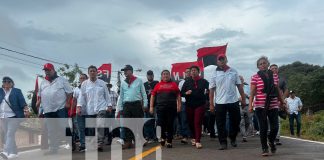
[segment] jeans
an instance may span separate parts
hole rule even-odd
[[[253,114],[249,113],[248,108],[246,105],[244,108],[241,108],[241,115],[240,130],[241,133],[243,138],[246,138],[247,137],[249,132],[251,128],[252,120],[252,115]]]
[[[49,143],[49,149],[53,151],[57,151],[59,148],[60,143],[63,141],[69,142],[70,143],[66,137],[66,128],[68,128],[68,120],[67,122],[68,113],[66,109],[67,108],[63,108],[54,112],[45,113],[44,116],[46,118],[45,121],[47,127]]]
[[[188,137],[190,136],[190,132],[187,119],[186,107],[184,102],[182,102],[181,112],[179,113],[178,114],[177,118],[178,122],[177,129],[177,133],[183,137],[187,138]]]
[[[156,139],[155,126],[155,120],[153,115],[152,115],[148,112],[144,112],[144,118],[153,118],[147,121],[146,122],[144,125],[143,131],[144,131],[143,133],[145,138],[153,140],[154,139]]]
[[[22,120],[18,118],[3,118],[5,119],[0,119],[1,125],[0,125],[3,132],[1,133],[4,135],[3,140],[5,140],[1,143],[4,143],[4,147],[3,152],[5,152],[9,154],[17,154],[17,149],[15,137],[15,134],[17,130],[19,125]]]
[[[81,147],[85,147],[85,136],[95,136],[95,132],[96,132],[94,128],[86,128],[86,119],[93,118],[97,118],[97,122],[96,120],[97,123],[103,122],[105,121],[98,121],[101,118],[106,118],[106,111],[104,110],[100,110],[97,115],[85,115],[79,116],[77,117],[78,123],[79,132],[80,144]],[[106,129],[98,127],[97,129],[98,137],[98,145],[102,145],[104,142],[104,138],[105,138],[104,134],[105,130]],[[99,125],[98,123],[97,125]]]
[[[263,149],[268,149],[268,141],[273,144],[277,135],[279,125],[278,124],[278,109],[272,109],[267,111],[266,112],[264,108],[256,108],[255,112],[258,119],[260,131],[260,137],[262,148]],[[269,119],[270,132],[268,137],[268,135],[268,121]]]
[[[294,121],[296,118],[297,128],[297,135],[300,136],[301,124],[301,115],[300,113],[296,114],[294,113],[289,115],[289,119],[290,129],[291,135],[295,135],[294,132]]]
[[[230,141],[236,141],[236,137],[239,131],[239,126],[241,118],[240,113],[240,109],[237,101],[236,103],[220,104],[216,104],[215,107],[216,122],[217,126],[218,133],[218,137],[220,144],[225,145],[227,145],[227,137],[229,134],[229,138],[232,140]],[[229,125],[228,133],[226,130],[226,123],[230,124]],[[227,113],[229,118],[227,122],[227,120]]]

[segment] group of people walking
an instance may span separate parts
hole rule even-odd
[[[243,142],[247,142],[248,131],[252,123],[253,112],[257,119],[263,156],[269,155],[269,148],[272,153],[276,152],[276,146],[279,142],[278,132],[279,128],[279,109],[286,110],[286,104],[295,107],[289,110],[291,122],[295,117],[299,123],[296,134],[300,136],[300,112],[302,104],[299,98],[295,99],[294,92],[289,92],[292,96],[285,100],[287,93],[286,82],[281,80],[277,73],[278,65],[271,65],[271,71],[268,57],[262,57],[257,60],[256,65],[259,70],[251,79],[250,87],[239,74],[237,70],[227,65],[227,57],[222,54],[217,56],[217,68],[213,71],[211,79],[207,80],[200,76],[200,70],[197,65],[186,69],[186,78],[178,83],[171,80],[170,70],[161,71],[161,81],[154,81],[154,71],[147,71],[147,77],[148,81],[144,83],[141,79],[133,75],[132,65],[126,65],[122,70],[126,78],[121,83],[119,94],[111,90],[112,85],[98,79],[98,69],[94,66],[89,66],[87,74],[81,74],[79,80],[81,84],[73,89],[66,79],[58,75],[53,65],[49,63],[45,64],[43,69],[46,75],[40,86],[37,104],[45,118],[58,118],[63,120],[54,122],[48,121],[46,127],[49,139],[49,150],[43,154],[48,155],[57,154],[62,137],[57,134],[58,129],[64,129],[67,122],[64,122],[68,116],[68,110],[75,113],[71,116],[75,131],[71,131],[73,136],[72,145],[75,150],[75,143],[79,138],[80,144],[77,151],[82,152],[86,151],[85,139],[86,135],[98,134],[98,151],[103,151],[104,140],[108,136],[109,145],[113,137],[112,130],[103,128],[89,129],[84,126],[87,119],[96,118],[152,118],[144,124],[144,136],[147,141],[157,141],[156,126],[160,126],[161,130],[159,142],[163,147],[172,148],[173,139],[177,129],[182,137],[181,143],[188,144],[188,138],[192,138],[190,142],[196,149],[201,149],[202,127],[206,111],[216,120],[220,150],[228,150],[228,137],[231,147],[237,147],[237,135],[241,131]],[[14,136],[20,121],[6,121],[12,118],[23,118],[27,114],[28,108],[21,91],[15,88],[13,80],[9,77],[4,77],[0,97],[1,106],[0,111],[0,116],[5,137],[3,155],[9,158],[17,157],[17,149]],[[135,140],[136,132],[123,127],[118,130],[123,149],[131,148]],[[211,137],[215,137],[214,125],[208,127]],[[177,120],[178,129],[173,126]]]

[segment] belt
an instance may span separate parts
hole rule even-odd
[[[123,103],[125,104],[137,104],[142,102],[139,100],[137,101],[129,101]]]

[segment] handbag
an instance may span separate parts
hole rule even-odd
[[[286,111],[285,110],[281,110],[281,108],[278,113],[279,117],[285,120],[286,120],[288,115]]]

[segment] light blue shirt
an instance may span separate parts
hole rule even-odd
[[[148,107],[148,103],[147,96],[145,90],[144,85],[141,79],[140,78],[136,78],[131,84],[130,86],[124,81],[121,82],[120,93],[117,104],[117,106],[116,110],[119,111],[123,109],[123,104],[126,102],[143,101],[143,104],[146,109]]]

